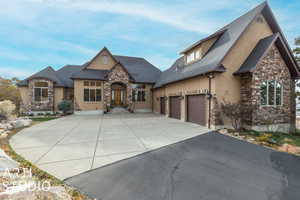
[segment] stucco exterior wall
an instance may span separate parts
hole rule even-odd
[[[152,95],[153,93],[153,112],[156,113],[160,113],[161,108],[160,107],[160,97],[164,97],[166,96],[165,93],[165,88],[163,87],[164,88],[160,88],[154,89]],[[167,112],[167,107],[166,109],[166,114]]]
[[[115,61],[105,49],[104,51],[102,51],[99,55],[98,54],[95,58],[87,67],[89,69],[107,70],[110,70],[116,63]],[[103,55],[108,56],[108,64],[103,64],[101,58]]]
[[[58,111],[58,107],[57,107],[60,102],[64,99],[64,88],[54,88],[54,110],[57,111]]]
[[[154,104],[154,112],[159,113],[160,111],[160,97],[180,96],[184,96],[184,97],[181,101],[181,118],[182,122],[187,120],[186,101],[186,96],[189,95],[202,93],[204,90],[208,91],[209,87],[209,79],[205,76],[199,76],[197,77],[182,81],[169,84],[161,88],[155,89],[153,94]],[[212,79],[211,84],[211,90],[212,94],[215,94],[215,81],[216,80]],[[207,126],[208,124],[209,115],[208,111],[208,107],[209,103],[207,98],[206,107],[206,112]],[[166,102],[166,116],[169,116],[170,112],[169,111],[169,98]],[[213,99],[212,102],[212,111],[214,107]]]
[[[75,110],[79,111],[86,110],[84,111],[95,110],[103,110],[103,98],[103,83],[101,80],[101,87],[102,97],[101,102],[85,102],[84,99],[84,81],[86,80],[74,80],[74,106]],[[90,86],[89,88],[91,88]]]
[[[145,84],[146,88],[145,86],[145,101],[143,102],[132,102],[133,104],[133,110],[137,112],[140,111],[150,111],[151,113],[152,109],[152,89],[153,85],[151,84]]]
[[[224,59],[222,63],[226,69],[226,72],[219,74],[216,78],[216,93],[220,100],[225,99],[232,102],[238,102],[240,99],[240,85],[241,85],[239,76],[233,76],[233,73],[238,70],[250,54],[254,48],[261,39],[274,34],[265,20],[262,15],[258,15],[259,20],[255,19],[249,26],[231,50]],[[259,19],[263,19],[263,23],[261,20]]]

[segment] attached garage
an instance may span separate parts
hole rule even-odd
[[[206,126],[206,102],[205,95],[190,95],[188,96],[187,97],[187,121],[205,126]]]
[[[170,107],[169,105],[170,111],[170,117],[173,118],[177,119],[181,119],[181,101],[180,96],[172,96],[174,97],[170,97],[169,104],[170,102]]]
[[[165,115],[166,114],[165,109],[165,97],[160,97],[160,114]]]

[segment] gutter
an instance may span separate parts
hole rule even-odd
[[[209,104],[209,109],[208,107],[209,111],[208,123],[208,127],[210,130],[211,126],[211,109],[212,105],[211,107],[212,100],[213,94],[212,96],[211,89],[211,81],[214,77],[215,78],[214,74],[208,74],[207,77],[209,80],[209,90],[208,94]]]

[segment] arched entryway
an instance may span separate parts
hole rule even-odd
[[[127,89],[125,84],[120,82],[116,82],[116,83],[111,84],[111,105],[116,107],[121,106],[125,106],[127,103]]]

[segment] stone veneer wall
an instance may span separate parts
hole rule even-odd
[[[241,99],[242,103],[247,104],[257,105],[258,109],[253,112],[252,116],[250,115],[245,121],[246,125],[257,126],[266,125],[266,119],[273,124],[290,124],[294,125],[295,121],[295,107],[294,88],[295,90],[294,82],[291,78],[289,70],[281,56],[279,51],[276,46],[272,46],[268,52],[261,61],[257,65],[255,70],[251,75],[249,74],[241,76]],[[260,106],[260,87],[264,80],[275,80],[281,83],[283,87],[283,91],[282,106]]]
[[[54,86],[53,81],[46,79],[40,78],[38,79],[33,79],[29,80],[29,86],[28,84],[29,90],[29,96],[30,102],[27,109],[29,111],[52,111],[54,107]],[[34,99],[34,86],[35,82],[41,82],[39,81],[47,82],[48,84],[48,101],[46,102],[35,102]]]
[[[129,106],[130,108],[132,105],[132,98],[131,100],[132,88],[130,82],[129,76],[120,65],[118,65],[109,73],[108,78],[108,82],[107,80],[104,84],[104,105],[111,105],[111,84],[118,82],[120,82],[126,85],[127,91],[126,90],[127,96],[127,100],[126,102]]]

